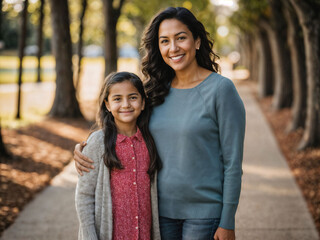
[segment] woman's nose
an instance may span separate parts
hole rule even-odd
[[[170,51],[173,52],[177,51],[179,48],[175,41],[172,41],[170,47]]]

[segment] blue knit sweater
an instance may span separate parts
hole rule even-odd
[[[239,199],[241,186],[242,167],[243,145],[245,130],[245,112],[243,104],[232,81],[216,73],[212,73],[196,87],[188,89],[179,89],[171,88],[169,93],[166,97],[164,103],[154,108],[151,118],[150,129],[155,140],[163,166],[158,175],[158,189],[159,211],[160,216],[178,219],[221,218],[220,227],[228,229],[234,229],[235,215]]]

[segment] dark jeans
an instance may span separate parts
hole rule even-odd
[[[213,240],[214,235],[218,227],[220,222],[220,218],[200,219],[173,219],[164,217],[160,217],[160,225],[161,239],[164,240]]]

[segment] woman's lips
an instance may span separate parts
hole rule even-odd
[[[181,55],[170,57],[170,59],[174,62],[178,62],[182,59],[184,55],[183,54]]]

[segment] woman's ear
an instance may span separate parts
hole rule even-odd
[[[104,98],[104,103],[108,111],[110,112],[110,107],[108,101],[107,102]]]
[[[195,41],[196,50],[199,50],[201,45],[201,40],[199,36]]]

